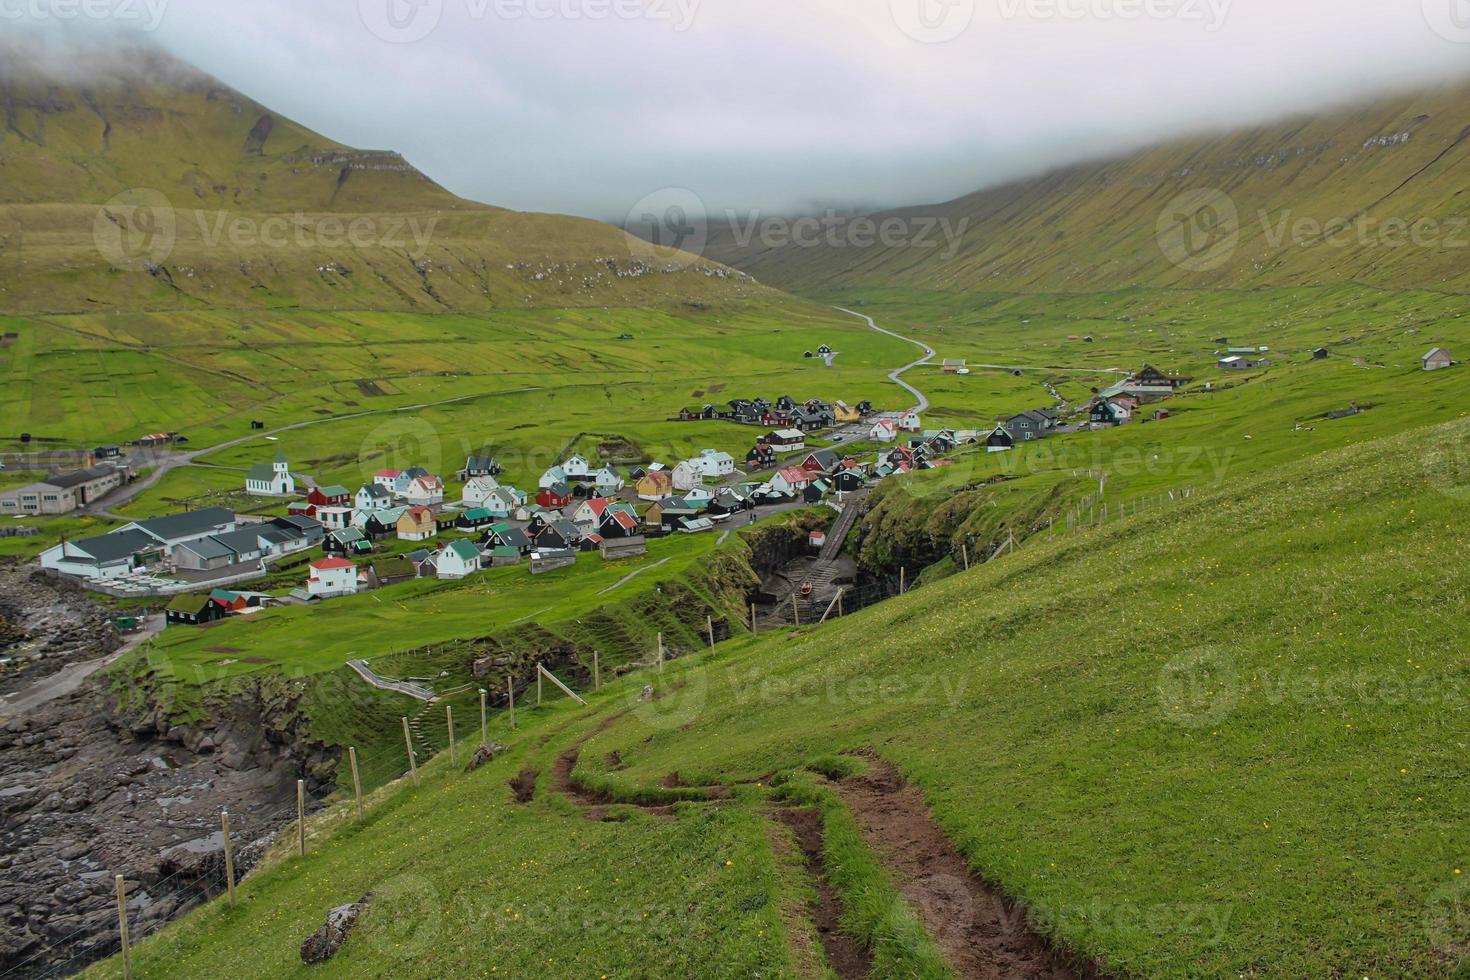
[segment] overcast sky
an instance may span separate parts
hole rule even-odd
[[[108,22],[143,28],[178,55],[282,113],[347,144],[399,151],[440,183],[470,198],[510,207],[620,220],[638,200],[665,187],[690,187],[714,213],[907,204],[947,199],[1018,176],[1198,130],[1260,120],[1383,91],[1456,77],[1470,66],[1470,0],[608,0],[0,0],[0,33],[39,15],[53,26],[95,28],[99,9]],[[100,5],[65,22],[62,4]]]

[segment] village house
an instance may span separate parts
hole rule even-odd
[[[836,422],[845,423],[860,421],[862,417],[860,412],[843,401],[839,399],[834,402],[833,407],[833,412]]]
[[[496,524],[488,531],[482,541],[487,550],[496,551],[503,549],[512,549],[521,557],[530,554],[534,547],[527,532],[507,524]]]
[[[395,478],[391,489],[395,498],[405,498],[412,484],[419,479],[432,476],[425,468],[416,466],[399,472]]]
[[[830,486],[823,480],[813,480],[802,492],[803,500],[809,504],[818,504],[830,493]]]
[[[773,431],[766,437],[765,442],[774,448],[777,452],[798,451],[804,449],[806,437],[802,430],[791,428]]]
[[[215,507],[126,524],[108,533],[89,538],[63,541],[42,553],[39,561],[43,568],[78,577],[107,579],[127,575],[136,568],[161,561],[178,545],[214,534],[233,530],[239,525],[235,514],[224,508]]]
[[[465,464],[457,473],[457,478],[462,482],[481,477],[498,477],[501,472],[501,467],[495,459],[487,455],[469,455]]]
[[[1012,417],[1004,421],[1005,428],[1009,431],[1015,441],[1022,442],[1033,441],[1045,438],[1049,435],[1052,424],[1052,420],[1035,411],[1028,411]]]
[[[413,541],[423,541],[435,537],[438,531],[436,518],[432,510],[425,506],[411,506],[404,510],[396,524],[397,537],[402,540]]]
[[[397,534],[398,523],[407,510],[407,507],[393,507],[385,510],[358,511],[354,514],[353,525],[359,527],[372,541]]]
[[[796,464],[809,474],[816,475],[822,475],[832,472],[842,463],[842,457],[834,451],[829,449],[823,449],[810,452]]]
[[[898,429],[907,432],[920,432],[923,428],[921,417],[917,410],[909,410],[902,415],[898,422]]]
[[[714,497],[714,491],[704,486],[698,486],[691,489],[683,495],[685,502],[692,506],[707,507],[709,503]]]
[[[884,443],[892,442],[897,439],[898,431],[897,423],[893,419],[883,418],[875,421],[869,432],[869,439]]]
[[[195,594],[176,595],[165,609],[165,625],[188,625],[199,626],[225,618],[228,614],[226,607],[211,596]]]
[[[583,501],[570,508],[568,518],[585,533],[595,531],[600,524],[603,516],[611,503],[607,498],[596,498]]]
[[[986,436],[985,444],[989,453],[1008,451],[1014,447],[1015,440],[1005,424],[1001,422]]]
[[[768,482],[772,490],[784,497],[793,498],[799,497],[806,488],[812,481],[810,475],[803,468],[793,466],[780,469]]]
[[[942,363],[941,369],[943,374],[948,375],[965,375],[969,374],[966,361],[962,359],[945,359]]]
[[[322,548],[324,555],[333,555],[341,557],[356,557],[371,553],[373,546],[367,535],[360,528],[353,527],[334,531],[327,535],[323,541]]]
[[[403,499],[411,506],[436,506],[442,504],[444,500],[444,484],[438,477],[430,474],[425,474],[414,478],[408,485],[403,494]]]
[[[709,503],[707,511],[710,515],[721,516],[744,512],[752,509],[753,505],[749,499],[742,493],[735,489],[726,487],[717,491]]]
[[[453,526],[457,529],[474,531],[478,530],[496,523],[497,517],[485,508],[471,508],[460,513],[453,521]]]
[[[1455,362],[1448,351],[1437,347],[1432,349],[1421,358],[1423,370],[1428,371],[1440,370],[1453,366]]]
[[[776,465],[777,457],[775,450],[766,442],[758,442],[748,453],[745,461],[747,470],[754,471],[759,471],[772,468]]]
[[[592,471],[589,462],[579,454],[575,454],[560,465],[565,477],[566,481],[571,482],[584,481],[588,479]]]
[[[672,475],[673,486],[678,491],[687,491],[699,486],[704,482],[704,469],[693,461],[686,460],[679,463],[674,469]]]
[[[287,496],[294,495],[296,491],[296,479],[291,473],[284,453],[278,452],[272,464],[256,464],[247,471],[246,482],[246,493],[255,496]]]
[[[1130,420],[1132,414],[1124,405],[1100,398],[1093,402],[1090,411],[1090,424],[1093,429],[1114,427],[1124,424]]]
[[[1242,355],[1232,355],[1220,359],[1217,366],[1223,370],[1248,370],[1268,365],[1269,361]]]
[[[406,556],[397,556],[378,560],[371,563],[366,571],[367,585],[369,589],[378,589],[411,581],[419,577],[419,565]]]
[[[307,592],[314,598],[328,598],[355,594],[358,589],[358,573],[355,564],[342,558],[332,557],[310,563],[310,572],[307,584]]]
[[[704,449],[699,456],[690,461],[700,467],[706,479],[718,480],[733,475],[735,471],[735,462],[733,457],[727,453],[711,449]]]
[[[564,482],[541,488],[536,497],[537,504],[543,508],[550,510],[559,510],[571,504],[574,498],[572,491]]]
[[[661,470],[655,470],[645,474],[636,484],[636,492],[639,499],[652,502],[662,501],[672,496],[674,492],[674,486],[672,477],[668,472]]]
[[[570,479],[562,465],[555,465],[545,471],[538,482],[538,487],[543,489],[560,484],[566,485]]]
[[[605,541],[635,537],[638,533],[639,521],[637,514],[628,504],[612,506],[604,513],[595,533]]]
[[[598,492],[605,496],[611,496],[621,491],[625,486],[625,481],[613,466],[607,465],[592,474],[592,482]]]
[[[379,471],[374,475],[373,484],[382,487],[389,492],[391,497],[402,471],[394,469],[385,469]]]
[[[527,495],[513,487],[507,486],[501,486],[496,489],[479,505],[499,520],[511,517],[521,507],[527,503]]]
[[[469,478],[463,486],[461,494],[461,503],[468,507],[478,507],[483,505],[500,486],[498,482],[494,477],[486,475]]]
[[[100,499],[125,482],[127,468],[108,465],[101,465],[82,470],[48,477],[43,480],[0,494],[0,513],[11,515],[25,514],[52,515],[71,513],[80,507]]]
[[[359,489],[353,500],[358,511],[383,511],[393,508],[393,497],[391,491],[382,484],[375,482]]]
[[[584,535],[572,522],[563,519],[553,520],[538,519],[526,530],[536,551],[575,549]]]
[[[472,542],[464,539],[459,539],[446,544],[436,553],[435,560],[436,575],[440,579],[448,579],[453,580],[462,579],[481,569],[481,554]]]
[[[332,485],[324,487],[313,487],[309,489],[304,503],[293,504],[288,507],[288,514],[310,517],[320,520],[319,513],[326,508],[350,508],[353,502],[353,494],[346,488],[339,485]]]

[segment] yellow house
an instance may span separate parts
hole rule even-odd
[[[834,414],[837,422],[853,422],[862,420],[861,413],[844,402],[839,400],[834,403]]]
[[[654,471],[647,474],[636,483],[636,491],[639,498],[646,501],[658,502],[673,495],[674,489],[672,477],[667,471]]]
[[[433,511],[426,506],[409,507],[399,518],[396,527],[397,537],[402,540],[421,541],[435,537],[437,533],[437,525]]]

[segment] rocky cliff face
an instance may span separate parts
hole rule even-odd
[[[318,797],[331,788],[335,773],[334,756],[310,737],[293,688],[285,681],[261,681],[210,703],[208,724],[176,725],[156,702],[142,710],[123,710],[103,677],[0,728],[0,970],[28,975],[76,970],[117,950],[113,875],[124,874],[128,880],[133,937],[148,933],[224,888],[220,811],[228,808],[233,822],[237,875],[254,865],[276,831],[294,817],[295,779],[304,778]]]

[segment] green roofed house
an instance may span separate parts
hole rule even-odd
[[[166,608],[166,624],[171,625],[203,625],[224,618],[227,614],[225,607],[209,595],[184,594],[175,597]]]
[[[478,548],[471,542],[464,538],[446,543],[435,556],[435,565],[438,579],[461,579],[481,569],[481,556]]]
[[[377,560],[368,567],[368,588],[375,589],[411,581],[419,577],[419,567],[414,561],[404,555]]]

